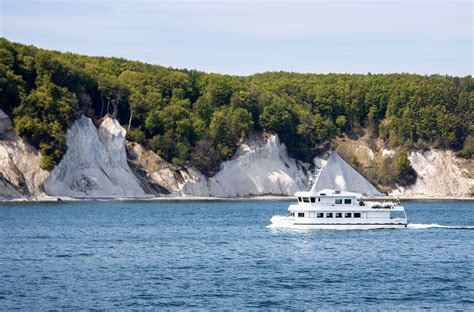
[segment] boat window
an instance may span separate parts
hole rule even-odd
[[[333,213],[326,213],[326,218],[333,218]]]
[[[335,202],[335,204],[342,204],[342,199],[336,199]]]
[[[321,198],[318,197],[318,202],[320,202]]]
[[[361,213],[354,213],[354,218],[361,218]]]
[[[319,194],[322,196],[323,196],[327,195],[324,193]]]
[[[342,213],[336,213],[335,216],[337,218],[342,218]]]
[[[393,219],[404,218],[405,216],[403,211],[390,211],[390,219]]]
[[[298,202],[301,202],[302,201],[301,197],[298,197]]]
[[[303,197],[303,202],[307,203],[310,202],[309,198],[307,197]]]
[[[317,218],[324,218],[324,213],[317,213]]]
[[[351,218],[352,217],[352,213],[345,213],[344,217],[347,218]]]
[[[310,199],[311,203],[315,203],[315,197],[311,197]]]
[[[351,202],[351,199],[344,199],[344,204],[351,204],[352,200]]]
[[[303,218],[305,217],[305,213],[303,212],[299,212],[298,215],[298,217]]]

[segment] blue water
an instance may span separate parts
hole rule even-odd
[[[298,231],[273,230],[266,227],[272,214],[286,214],[287,201],[213,201],[209,202],[77,202],[0,204],[0,309],[130,309],[134,308],[189,309],[205,308],[224,309],[400,309],[431,308],[443,310],[474,309],[474,202],[404,201],[411,228],[398,230]]]

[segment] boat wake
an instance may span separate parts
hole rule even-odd
[[[464,225],[449,225],[429,224],[408,224],[407,228],[412,229],[419,229],[438,228],[457,229],[470,229],[474,230],[474,226]]]

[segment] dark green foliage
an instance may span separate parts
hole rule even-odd
[[[378,121],[380,118],[378,115],[378,111],[377,107],[373,106],[371,106],[368,112],[367,118],[368,122],[367,124],[368,128],[369,135],[373,138],[376,137],[379,132],[379,128]]]
[[[14,109],[14,115],[15,127],[18,133],[27,137],[32,144],[39,149],[43,156],[41,167],[48,170],[52,169],[60,160],[66,149],[65,134],[72,122],[72,112],[77,102],[75,95],[64,88],[60,88],[48,80],[44,80],[39,87],[23,98],[23,102],[19,106]]]
[[[217,150],[222,159],[226,159],[231,157],[237,147],[239,140],[246,137],[246,136],[252,127],[252,116],[248,111],[242,108],[224,107],[218,111],[214,112],[212,116],[209,128],[211,138],[217,147]]]
[[[141,130],[137,128],[138,129],[129,129],[127,132],[126,136],[127,140],[143,144],[145,143],[145,134]]]
[[[397,157],[394,164],[394,169],[397,181],[400,185],[404,186],[413,184],[416,180],[417,176],[415,170],[411,166],[406,151],[399,150]]]
[[[470,159],[474,158],[474,136],[470,135],[465,139],[463,148],[462,150],[458,152],[458,156],[465,158]]]
[[[231,101],[232,106],[241,108],[245,109],[251,113],[254,127],[257,131],[261,129],[259,122],[260,115],[264,107],[271,103],[271,94],[267,92],[260,90],[257,86],[251,85],[250,86],[233,94]]]
[[[146,145],[166,159],[178,165],[190,163],[208,174],[214,173],[222,160],[230,158],[241,140],[254,130],[276,132],[292,157],[309,161],[318,152],[329,148],[334,138],[341,133],[354,134],[366,128],[373,139],[379,137],[393,146],[405,149],[438,147],[459,150],[462,157],[472,157],[472,138],[474,134],[474,83],[472,77],[426,76],[405,74],[371,75],[330,74],[326,75],[273,72],[244,77],[202,73],[197,71],[179,70],[116,58],[90,57],[44,50],[0,40],[0,106],[7,114],[13,117],[17,131],[39,148],[43,156],[42,167],[50,169],[60,160],[65,151],[65,134],[74,119],[83,114],[98,120],[108,113],[117,118],[129,130],[127,138]],[[387,176],[397,179],[410,174],[401,166],[398,174],[393,167]]]
[[[23,89],[23,85],[22,81],[20,77],[16,75],[4,65],[0,64],[0,108],[6,112],[11,113],[12,109],[19,104],[21,94]]]
[[[261,115],[260,114],[259,123],[264,129],[273,131],[282,135],[294,134],[297,126],[297,120],[295,112],[291,108],[282,98],[275,98],[272,102],[265,106]]]
[[[370,168],[364,170],[369,179],[376,184],[391,188],[397,184],[402,186],[406,186],[414,184],[417,178],[415,170],[411,167],[406,150],[398,149],[396,156],[385,156],[378,160],[377,166],[375,172]]]
[[[202,140],[197,142],[196,146],[191,156],[192,164],[203,173],[206,175],[211,176],[217,172],[219,168],[220,162],[221,164],[221,159],[210,141]]]

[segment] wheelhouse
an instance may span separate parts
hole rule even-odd
[[[298,192],[295,194],[298,204],[314,204],[316,203],[320,205],[354,205],[358,203],[358,197],[360,197],[360,194],[350,192],[346,192],[329,190],[325,190],[318,192],[314,193],[310,192]]]

